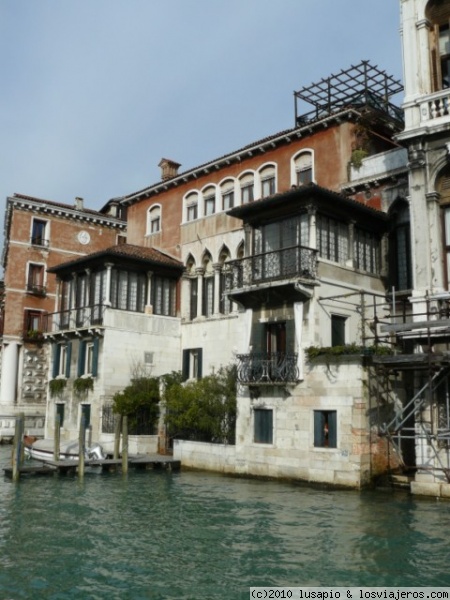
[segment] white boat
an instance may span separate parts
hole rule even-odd
[[[26,457],[43,462],[49,462],[54,460],[54,440],[50,439],[38,439],[28,436],[24,436],[24,450]],[[60,442],[60,450],[59,461],[68,460],[79,461],[79,446],[78,441]],[[85,449],[85,460],[102,460],[107,458],[102,448],[99,444],[93,444]]]

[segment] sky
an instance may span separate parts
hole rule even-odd
[[[18,193],[72,205],[76,196],[84,198],[86,208],[99,209],[110,199],[134,192],[160,181],[159,161],[163,156],[181,164],[180,173],[258,140],[294,126],[294,91],[366,59],[397,79],[402,79],[401,49],[399,27],[399,0],[0,0],[0,218],[3,222],[6,197]],[[4,244],[0,228],[0,248]]]

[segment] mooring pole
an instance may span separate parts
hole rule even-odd
[[[86,416],[82,415],[80,420],[79,441],[79,451],[78,472],[79,478],[84,478],[85,458],[85,417]]]
[[[122,470],[125,475],[128,471],[128,418],[125,414],[122,419]]]
[[[119,457],[120,449],[120,441],[122,422],[122,416],[118,414],[115,423],[114,452],[113,457],[116,461]]]
[[[60,457],[60,416],[59,414],[55,414],[54,435],[54,462],[59,461]]]
[[[15,431],[13,444],[12,461],[12,477],[13,481],[17,482],[20,477],[20,471],[22,451],[23,442],[24,422],[24,413],[19,413],[15,420]]]

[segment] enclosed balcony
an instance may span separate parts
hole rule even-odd
[[[262,301],[261,292],[269,302],[269,296],[273,297],[278,296],[286,300],[295,300],[298,293],[296,283],[301,282],[305,284],[314,284],[317,274],[317,250],[302,246],[293,246],[285,248],[257,254],[227,263],[228,271],[226,275],[226,291],[233,299],[248,306],[257,305]]]
[[[103,324],[103,317],[105,308],[102,304],[82,307],[47,314],[45,319],[44,330],[47,333],[52,333],[91,328],[91,327]]]
[[[237,355],[237,376],[239,383],[249,385],[264,385],[262,384],[279,385],[294,384],[299,380],[298,358],[298,354],[294,353],[268,352],[266,353],[257,353],[241,354]]]
[[[299,277],[304,279],[315,280],[317,272],[317,251],[303,246],[296,246],[254,255],[226,263],[230,270],[227,276],[227,291],[259,284],[268,281],[277,281]]]

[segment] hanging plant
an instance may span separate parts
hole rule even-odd
[[[92,377],[88,376],[89,377],[79,377],[73,381],[73,389],[76,395],[81,396],[86,395],[88,392],[93,390],[94,385],[94,381]]]
[[[63,392],[66,387],[67,380],[62,378],[56,378],[58,379],[53,379],[49,381],[49,385],[50,395],[52,398],[56,396],[57,397],[61,397],[61,396]]]

